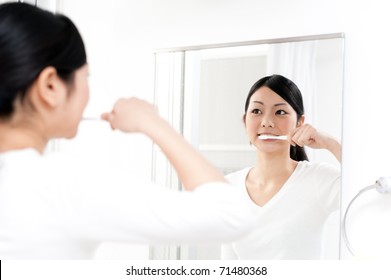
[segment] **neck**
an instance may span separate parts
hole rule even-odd
[[[23,126],[22,125],[16,126],[9,123],[5,123],[0,121],[0,152],[5,152],[7,151],[24,149],[28,148],[32,148],[36,150],[42,154],[47,144],[48,140],[41,131],[38,127],[32,127],[27,125]]]
[[[290,158],[289,154],[283,153],[264,153],[258,152],[256,165],[252,171],[254,181],[261,185],[264,185],[268,183],[278,182],[283,178],[287,178],[293,173],[298,163]]]

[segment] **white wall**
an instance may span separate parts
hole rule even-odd
[[[389,87],[391,56],[391,36],[388,28],[391,24],[391,19],[388,13],[387,1],[375,0],[344,1],[338,0],[204,0],[130,0],[94,1],[62,0],[63,12],[71,17],[79,27],[86,42],[91,66],[91,85],[93,97],[88,112],[95,115],[103,108],[110,108],[111,104],[118,96],[131,95],[152,99],[153,89],[152,79],[153,75],[152,50],[167,47],[277,38],[340,32],[344,32],[346,36],[343,154],[343,207],[345,208],[349,200],[359,189],[373,183],[379,176],[391,174],[391,165],[387,157],[391,154],[390,138],[391,134],[388,124],[390,120]],[[147,174],[150,166],[150,146],[132,138],[125,144],[134,156],[128,162],[129,166]],[[365,243],[374,241],[354,231],[355,240]],[[342,257],[346,258],[349,256],[344,249]],[[141,148],[129,147],[134,144],[141,145]],[[133,163],[141,160],[141,164]],[[370,219],[362,221],[369,223]]]

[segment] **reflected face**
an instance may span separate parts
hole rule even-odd
[[[264,134],[277,136],[287,135],[300,124],[297,123],[297,115],[294,109],[289,105],[290,104],[268,87],[261,87],[251,96],[249,106],[245,115],[244,118],[247,134],[252,144],[262,151],[269,152],[278,150],[284,148],[289,147],[289,142],[282,140],[271,140],[273,139],[263,140],[257,137]]]
[[[68,97],[64,106],[64,113],[63,117],[65,126],[63,132],[64,133],[63,137],[67,138],[71,138],[75,136],[77,132],[78,126],[82,117],[85,108],[88,102],[89,98],[89,91],[88,78],[89,72],[88,65],[85,65],[76,70],[73,83],[71,86],[68,86]]]

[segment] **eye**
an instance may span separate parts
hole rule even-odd
[[[276,110],[276,115],[284,115],[288,114],[286,111],[282,110],[278,110],[277,112]]]
[[[250,112],[253,114],[260,114],[263,112],[259,109],[254,109]]]

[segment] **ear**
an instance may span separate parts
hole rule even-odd
[[[37,79],[36,84],[38,91],[38,97],[41,102],[47,106],[54,108],[59,106],[63,101],[66,97],[67,93],[67,89],[65,83],[59,77],[55,68],[50,66],[42,70]]]
[[[305,117],[303,114],[298,121],[297,126],[297,127],[301,127],[304,123],[305,119]]]
[[[245,128],[246,126],[246,113],[245,113],[242,118]]]

